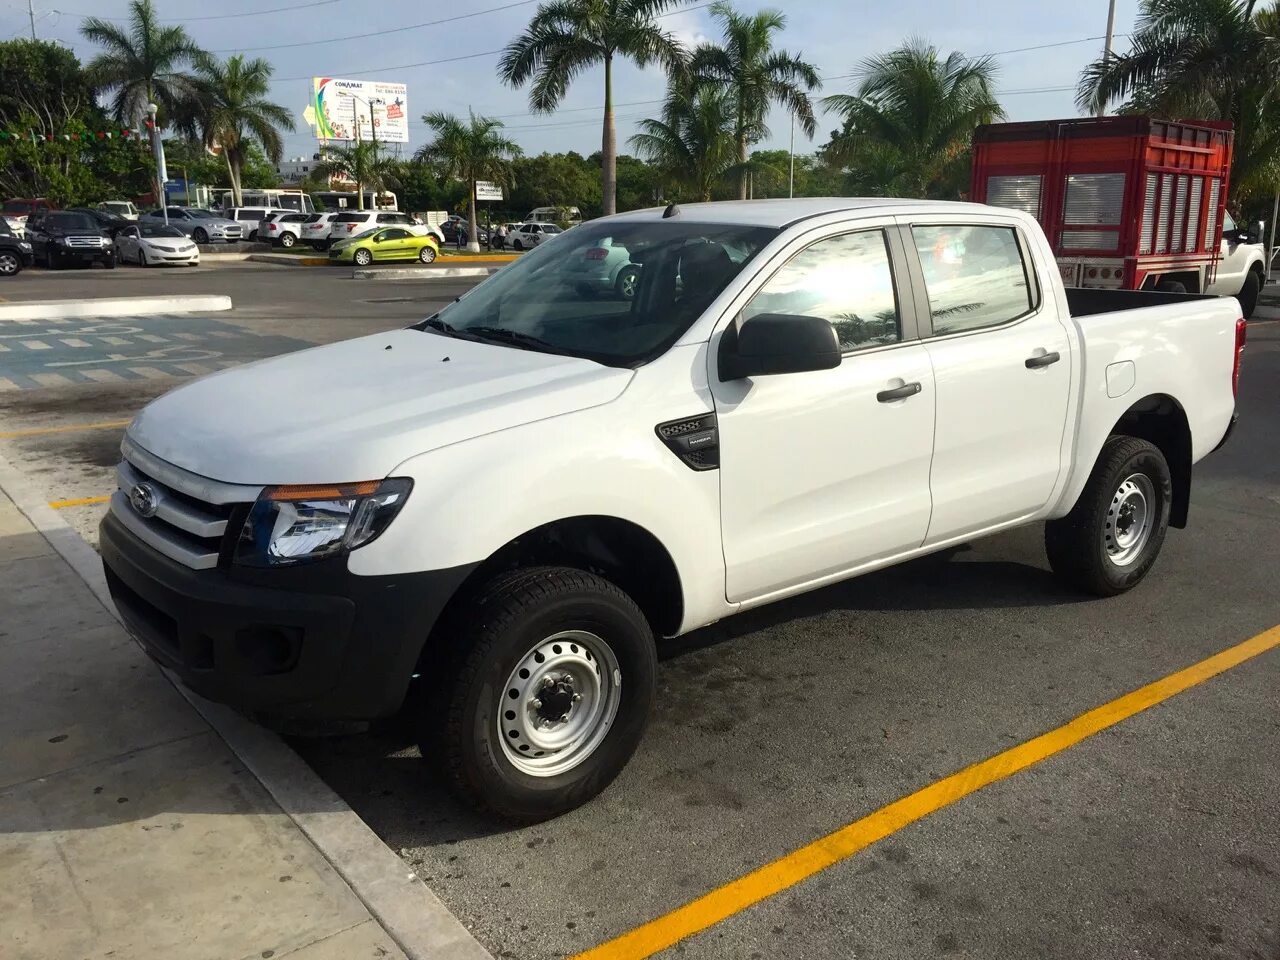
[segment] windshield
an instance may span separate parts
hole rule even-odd
[[[357,232],[344,239],[352,241],[370,237],[377,233],[380,228],[374,227]]]
[[[101,205],[105,212],[116,214],[122,214],[131,212],[132,206],[126,202],[106,202]]]
[[[218,218],[215,214],[210,211],[198,208],[184,208],[185,212],[194,217],[201,219],[209,219]]]
[[[67,230],[79,230],[97,232],[98,228],[97,224],[89,215],[78,213],[63,212],[48,214],[43,226]]]
[[[11,200],[4,202],[2,209],[3,213],[20,214],[18,215],[27,214],[37,208],[36,204],[26,201]]]
[[[142,237],[155,238],[165,237],[170,238],[185,238],[184,234],[176,228],[164,225],[163,223],[154,225],[148,224],[139,226],[140,233]]]
[[[577,227],[548,247],[539,246],[416,328],[519,347],[592,359],[611,366],[637,366],[660,355],[685,332],[753,256],[777,234],[775,229],[742,225],[615,221]]]

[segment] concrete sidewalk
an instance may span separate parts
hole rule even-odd
[[[294,960],[488,956],[462,928],[433,917],[434,930],[418,934],[438,903],[392,854],[370,856],[358,829],[368,829],[298,761],[292,795],[310,797],[310,810],[281,809],[277,787],[268,788],[223,736],[138,648],[83,578],[4,494],[0,493],[0,939],[6,960],[116,956],[136,960],[283,958]],[[343,864],[343,842],[352,846],[354,864]],[[371,907],[398,932],[394,939],[371,911]],[[317,848],[314,837],[344,838]],[[389,863],[399,864],[393,877],[383,876]]]

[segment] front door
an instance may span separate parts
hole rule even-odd
[[[1215,266],[1212,281],[1206,285],[1205,293],[1216,295],[1227,295],[1234,296],[1240,292],[1244,284],[1245,276],[1249,268],[1254,247],[1239,240],[1240,229],[1229,214],[1225,214],[1219,261]]]
[[[411,236],[408,231],[401,228],[389,228],[381,231],[374,245],[375,258],[385,260],[404,259],[409,256],[416,255],[416,251],[409,251],[408,238]]]
[[[745,601],[786,590],[921,546],[931,513],[928,481],[934,429],[934,380],[925,348],[917,341],[901,306],[910,295],[904,274],[895,275],[890,228],[848,230],[816,240],[794,255],[767,281],[735,321],[741,324],[762,313],[818,316],[833,322],[843,349],[842,364],[835,369],[719,382],[713,357],[710,375],[720,434],[722,526],[728,600]]]
[[[911,249],[916,253],[928,301],[919,306],[921,327],[932,332],[923,340],[935,375],[937,398],[936,435],[931,472],[932,513],[927,542],[937,543],[1036,513],[1046,505],[1059,478],[1073,358],[1067,333],[1047,290],[1037,278],[1023,233],[1014,225],[951,223],[915,223],[910,226]]]

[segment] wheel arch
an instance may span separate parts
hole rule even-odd
[[[1168,464],[1171,476],[1173,492],[1169,525],[1178,528],[1185,528],[1188,519],[1192,468],[1192,439],[1189,421],[1183,408],[1176,398],[1164,393],[1150,394],[1132,404],[1116,422],[1108,436],[1131,436],[1148,441],[1160,449]]]

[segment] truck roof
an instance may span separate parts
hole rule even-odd
[[[678,204],[680,218],[690,222],[740,224],[780,228],[810,218],[833,213],[871,209],[887,214],[933,208],[940,212],[990,210],[984,205],[954,201],[921,200],[875,197],[864,198],[830,197],[687,203]],[[661,219],[666,207],[655,207],[617,215],[617,219],[636,220]]]

